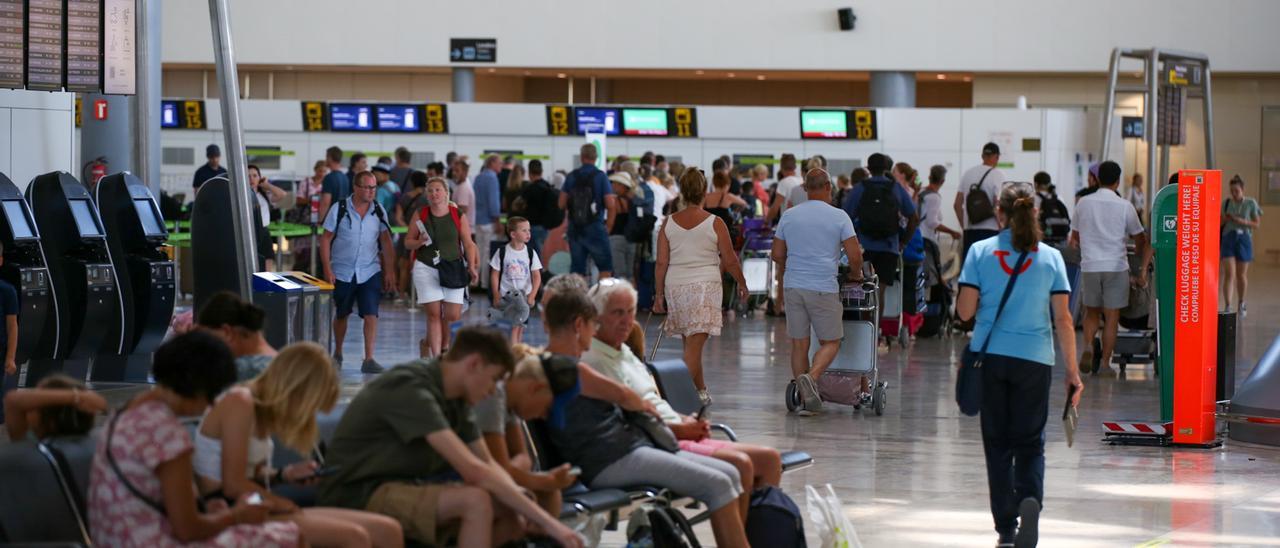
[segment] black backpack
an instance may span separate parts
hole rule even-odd
[[[678,511],[667,506],[646,504],[630,513],[627,536],[629,546],[651,546],[655,548],[701,548],[691,525],[685,516]]]
[[[336,215],[334,231],[333,230],[335,241],[343,221],[349,214],[347,204],[347,200],[343,199],[337,203],[338,210]],[[381,206],[377,201],[371,202],[373,213],[381,223],[389,231],[391,230]]]
[[[569,199],[569,219],[572,226],[579,227],[590,225],[600,219],[595,210],[594,181],[593,172],[589,172],[583,169],[579,169],[573,173],[573,182]]]
[[[625,239],[631,243],[643,243],[651,240],[657,220],[653,210],[654,198],[653,190],[644,183],[640,183],[638,195],[632,197],[632,213],[628,218],[624,230]]]
[[[1070,217],[1067,207],[1055,194],[1041,194],[1041,198],[1039,222],[1046,242],[1054,243],[1066,241],[1070,233]]]
[[[899,201],[894,192],[894,182],[872,181],[868,180],[863,183],[864,189],[857,211],[860,222],[859,231],[875,239],[883,239],[898,235],[900,230],[899,219]]]
[[[969,226],[982,222],[995,217],[994,208],[990,196],[981,186],[994,167],[988,169],[977,183],[971,186],[965,196],[965,205]]]
[[[745,533],[751,546],[778,548],[803,548],[807,546],[804,533],[803,520],[798,507],[791,498],[778,488],[766,485],[753,491],[750,498],[748,514],[745,525]]]

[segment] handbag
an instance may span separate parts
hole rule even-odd
[[[679,450],[678,443],[674,434],[668,426],[656,417],[645,412],[633,411],[624,411],[627,422],[641,430],[658,449],[673,453]]]
[[[451,289],[467,288],[470,284],[470,277],[464,257],[466,253],[461,253],[465,248],[459,243],[460,255],[457,259],[446,260],[441,258],[437,244],[435,263],[427,265],[437,269],[441,287]],[[423,207],[422,212],[422,218],[427,219],[432,229],[428,233],[435,242],[435,218],[428,215],[428,207]],[[456,227],[459,225],[456,211],[451,204],[450,211]]]
[[[1016,262],[1009,280],[1004,291],[991,327],[979,351],[974,353],[967,345],[961,359],[961,365],[957,376],[956,387],[956,401],[962,413],[967,416],[975,416],[979,414],[982,405],[983,373],[982,369],[990,341],[996,325],[1016,283],[1018,277],[1027,258],[1028,252],[1023,250]]]

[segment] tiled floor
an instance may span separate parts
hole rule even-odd
[[[832,483],[865,546],[989,546],[994,544],[977,419],[960,416],[953,401],[953,359],[967,339],[922,340],[906,351],[896,348],[880,355],[881,377],[891,383],[884,417],[832,404],[822,416],[807,418],[786,414],[782,392],[789,376],[783,321],[758,315],[750,319],[727,319],[723,337],[713,338],[707,347],[708,382],[715,399],[712,420],[731,424],[746,441],[808,451],[817,459],[814,467],[786,475],[783,486],[804,510],[804,485]],[[1060,421],[1051,418],[1047,433],[1046,502],[1041,526],[1043,546],[1280,546],[1280,448],[1249,446],[1228,441],[1221,449],[1206,450],[1107,446],[1101,442],[1101,420],[1158,418],[1157,394],[1150,366],[1135,366],[1122,378],[1088,378],[1081,408],[1081,425],[1074,448],[1067,448]],[[1262,265],[1254,270],[1250,316],[1240,325],[1238,382],[1244,381],[1253,363],[1277,334],[1280,316],[1280,268]],[[423,327],[422,314],[392,306],[384,311],[376,358],[387,366],[415,356]],[[365,378],[358,373],[359,321],[352,320],[344,374],[347,394],[355,392]],[[679,357],[679,340],[666,340],[659,357]],[[1052,409],[1062,406],[1061,382],[1055,384]],[[622,544],[619,533],[606,535],[606,545]],[[697,528],[705,544],[712,540],[708,527]],[[529,329],[536,343],[540,329],[536,324]]]

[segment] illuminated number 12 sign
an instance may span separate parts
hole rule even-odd
[[[570,107],[564,106],[547,106],[547,114],[548,134],[552,136],[568,136],[572,135],[571,127],[569,122],[571,113]]]

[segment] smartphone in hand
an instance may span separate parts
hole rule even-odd
[[[707,409],[707,405],[703,404],[694,416],[695,420],[702,420],[703,416],[704,416]]]

